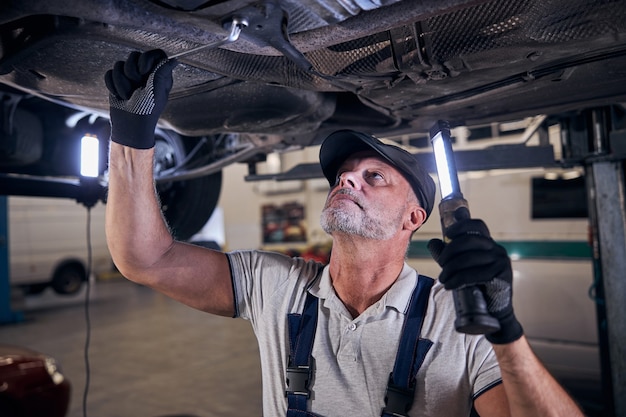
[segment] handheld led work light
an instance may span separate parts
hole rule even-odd
[[[440,120],[430,129],[430,138],[435,158],[442,199],[438,207],[439,208],[442,230],[445,242],[446,230],[458,220],[470,218],[468,204],[461,192],[451,142],[450,131],[448,123]],[[489,314],[484,296],[480,288],[476,284],[453,290],[453,295],[456,312],[455,329],[460,332],[470,334],[486,334],[494,332],[500,329],[499,322]]]

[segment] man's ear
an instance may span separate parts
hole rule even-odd
[[[408,215],[405,221],[404,227],[412,232],[416,230],[426,221],[427,215],[426,210],[417,204],[412,204],[409,208]]]

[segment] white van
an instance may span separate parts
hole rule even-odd
[[[26,293],[38,293],[50,286],[57,294],[76,294],[87,279],[88,257],[87,230],[87,209],[73,200],[56,198],[22,197],[12,196],[7,199],[10,271],[10,285],[24,289]],[[104,205],[99,204],[91,209],[91,220],[92,276],[97,277],[101,274],[112,271],[114,267],[106,243],[104,229]]]
[[[595,281],[591,247],[588,240],[589,220],[579,216],[585,189],[579,185],[571,192],[565,189],[555,180],[555,187],[548,187],[546,179],[539,187],[533,179],[543,180],[548,175],[543,169],[534,170],[501,171],[464,173],[460,175],[461,190],[468,203],[472,217],[485,220],[494,239],[506,248],[511,258],[514,276],[513,302],[516,313],[535,352],[555,376],[566,381],[591,381],[599,385],[601,380],[596,301],[593,297]],[[408,262],[421,273],[434,277],[438,276],[440,270],[428,253],[426,245],[430,238],[441,236],[438,211],[433,209],[432,218],[415,235],[411,245]],[[538,211],[550,212],[547,217],[536,216]],[[571,173],[561,173],[561,178]]]

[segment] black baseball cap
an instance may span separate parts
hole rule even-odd
[[[336,183],[337,173],[341,165],[350,155],[367,150],[373,150],[393,166],[407,179],[415,193],[421,205],[429,216],[434,206],[436,187],[433,179],[420,165],[414,155],[398,146],[386,144],[374,137],[361,132],[350,130],[340,130],[329,135],[322,144],[319,157],[323,173],[331,186]]]

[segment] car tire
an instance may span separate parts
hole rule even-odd
[[[188,240],[204,226],[212,214],[217,204],[221,190],[222,180],[222,171],[216,173],[188,180],[165,182],[157,182],[157,192],[159,196],[163,213],[174,237],[179,240]],[[175,133],[158,129],[156,133],[154,176],[158,179],[160,175],[183,161],[188,151],[181,137]]]
[[[164,215],[170,227],[172,233],[175,238],[179,240],[188,240],[204,226],[211,216],[217,204],[221,187],[222,179],[222,173],[220,172],[201,178],[178,182],[169,192],[160,194]]]
[[[53,276],[51,286],[57,294],[66,295],[70,295],[75,294],[80,291],[83,283],[86,279],[86,272],[82,265],[75,263],[67,263],[58,267]]]

